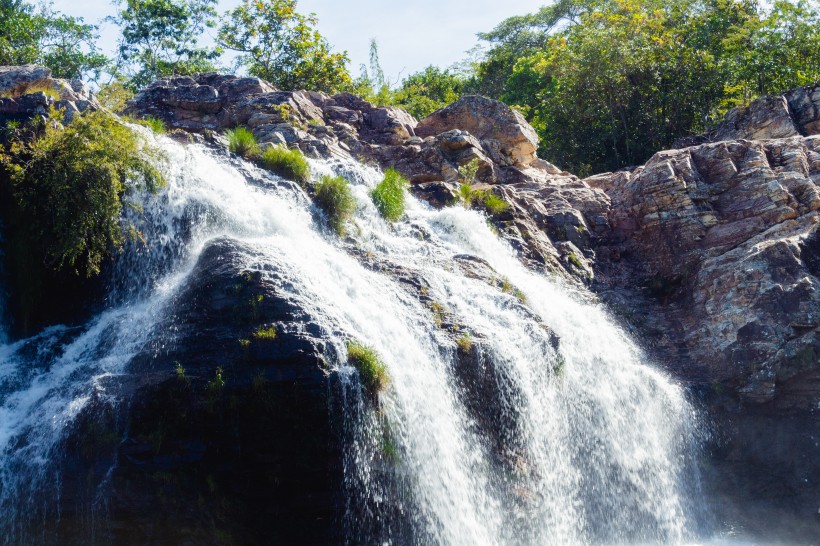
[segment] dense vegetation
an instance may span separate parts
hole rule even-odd
[[[100,111],[75,117],[70,124],[63,126],[60,112],[53,111],[45,122],[35,120],[28,124],[8,123],[4,129],[0,154],[0,212],[6,220],[9,268],[15,280],[17,305],[22,328],[27,329],[32,313],[42,312],[45,294],[61,286],[70,290],[69,284],[83,284],[71,278],[85,279],[99,274],[103,266],[122,246],[127,238],[139,238],[138,230],[123,221],[122,208],[128,206],[135,207],[134,192],[155,189],[164,183],[160,156],[137,134],[115,117]]]
[[[0,0],[0,65],[42,64],[51,67],[56,77],[71,78],[78,78],[84,75],[99,76],[100,71],[106,67],[109,60],[96,48],[97,26],[85,24],[83,20],[56,13],[46,5],[35,7],[24,0]]]
[[[121,224],[121,209],[128,201],[128,193],[139,188],[153,190],[163,184],[163,177],[157,166],[157,155],[129,128],[114,117],[99,111],[76,117],[73,122],[65,126],[59,123],[59,114],[53,114],[50,120],[35,130],[34,136],[24,134],[27,129],[15,129],[6,152],[0,150],[0,164],[10,183],[9,191],[15,206],[13,225],[25,226],[27,239],[47,268],[68,269],[77,274],[89,276],[99,273],[102,264],[112,251],[120,247],[130,229]]]
[[[368,78],[372,91],[369,98],[380,104],[398,104],[420,118],[463,94],[476,93],[502,100],[519,108],[538,131],[541,141],[539,155],[563,167],[584,174],[638,164],[680,138],[708,131],[732,107],[746,104],[760,95],[779,93],[820,79],[820,12],[815,1],[793,0],[759,3],[754,0],[558,0],[535,13],[508,19],[491,31],[478,36],[490,45],[483,55],[460,70],[431,67],[409,77],[395,90],[387,89],[373,54]]]

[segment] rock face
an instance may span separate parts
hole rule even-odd
[[[63,472],[59,517],[37,522],[37,544],[87,544],[90,534],[101,544],[341,544],[338,521],[342,475],[339,437],[332,427],[333,390],[324,367],[326,349],[320,331],[297,303],[280,294],[275,271],[264,277],[239,265],[250,252],[232,239],[216,239],[203,251],[187,286],[175,302],[173,316],[160,318],[153,340],[133,362],[127,375],[113,380],[105,389],[120,400],[108,397],[93,402],[80,418],[61,449]],[[259,327],[276,327],[274,339],[258,339],[253,334]]]
[[[38,115],[43,116],[47,115],[51,106],[64,111],[65,120],[70,122],[74,115],[89,109],[95,110],[101,107],[94,96],[84,83],[79,80],[70,81],[51,78],[51,69],[30,65],[20,67],[12,66],[0,66],[0,123],[10,120],[26,120]],[[46,94],[44,90],[51,90]]]
[[[786,138],[796,136],[807,136],[820,133],[820,84],[816,83],[810,86],[800,87],[778,96],[764,96],[743,107],[738,107],[730,111],[722,122],[712,131],[703,135],[683,139],[675,144],[678,148],[710,142],[747,139],[753,140]]]

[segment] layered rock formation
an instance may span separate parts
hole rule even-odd
[[[8,119],[21,120],[28,119],[35,115],[46,116],[52,106],[64,111],[65,120],[70,122],[74,115],[89,109],[99,109],[100,106],[95,97],[81,80],[65,80],[52,78],[50,68],[29,65],[18,67],[0,66],[0,122]]]

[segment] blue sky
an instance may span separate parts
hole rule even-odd
[[[430,64],[446,67],[465,58],[466,52],[477,44],[476,33],[489,30],[507,17],[533,12],[550,0],[517,0],[512,2],[492,0],[298,0],[299,11],[305,13],[315,12],[319,18],[319,30],[337,50],[347,50],[351,59],[351,71],[357,76],[359,64],[367,63],[370,39],[375,38],[379,44],[381,62],[387,75],[393,82]],[[84,17],[87,22],[97,22],[115,11],[109,0],[54,0],[54,8],[70,15]],[[117,35],[116,29],[103,24],[101,44],[109,52],[113,50]],[[221,0],[219,6],[220,13],[239,4],[240,0]]]

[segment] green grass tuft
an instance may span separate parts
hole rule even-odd
[[[468,354],[471,352],[473,344],[472,338],[469,332],[465,332],[456,340],[456,344],[463,353]]]
[[[410,183],[399,172],[393,169],[388,169],[385,173],[385,177],[370,193],[371,199],[382,217],[389,221],[396,221],[404,214],[405,208],[405,189]]]
[[[234,153],[248,159],[258,156],[259,152],[259,147],[255,136],[251,131],[243,127],[238,127],[234,129],[226,131],[225,135],[229,141],[229,150]]]
[[[303,185],[310,180],[310,170],[308,162],[302,153],[297,149],[289,149],[284,146],[275,146],[266,148],[262,154],[261,159],[262,165],[267,169],[282,177],[296,181]]]
[[[161,119],[149,116],[146,117],[136,122],[140,125],[147,127],[152,130],[156,134],[163,134],[167,132],[166,127],[164,123]]]
[[[366,391],[371,394],[376,394],[383,390],[387,385],[389,380],[386,367],[377,352],[370,347],[366,346],[354,341],[350,341],[347,346],[347,352],[348,362],[355,367],[359,372],[361,382]]]
[[[469,183],[460,183],[458,190],[458,197],[462,204],[466,207],[470,207],[472,203],[474,196],[474,191]]]
[[[266,328],[261,327],[254,332],[253,337],[257,340],[268,341],[272,341],[276,339],[277,335],[277,330],[275,326],[271,326]]]
[[[510,205],[503,199],[490,192],[483,192],[482,196],[483,200],[483,205],[486,211],[492,216],[498,216],[506,211],[510,208]]]
[[[352,217],[356,207],[356,202],[351,191],[347,180],[341,177],[324,176],[316,187],[316,201],[318,206],[327,214],[330,227],[338,234],[345,235],[345,223]]]

